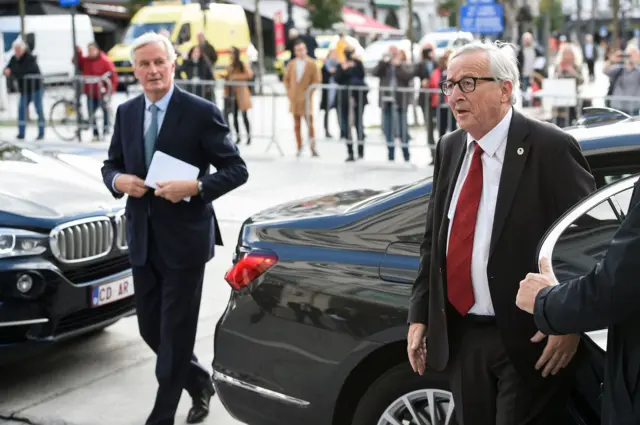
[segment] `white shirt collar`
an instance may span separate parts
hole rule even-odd
[[[505,116],[495,127],[479,140],[477,140],[478,145],[482,148],[483,152],[490,156],[495,155],[498,149],[505,139],[507,138],[511,120],[513,113],[513,108],[510,108],[508,112]],[[467,150],[475,139],[471,135],[467,133]]]
[[[169,103],[174,91],[174,85],[172,84],[169,91],[159,100],[155,104],[160,111],[166,111]],[[145,110],[148,111],[150,106],[154,103],[148,98],[146,94],[144,95],[145,101]]]

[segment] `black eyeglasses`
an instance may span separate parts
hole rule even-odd
[[[441,82],[440,86],[442,93],[446,96],[450,96],[452,93],[455,86],[458,85],[463,93],[470,93],[476,90],[477,80],[484,81],[498,81],[498,79],[491,77],[465,77],[457,81],[447,80]]]

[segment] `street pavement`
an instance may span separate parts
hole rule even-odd
[[[101,333],[65,344],[39,357],[27,359],[0,369],[0,419],[0,425],[17,424],[7,419],[13,416],[33,424],[102,425],[142,425],[151,408],[156,388],[154,373],[155,357],[139,337],[136,317],[122,320]],[[285,147],[285,158],[279,156],[275,150],[265,153],[266,144],[257,140],[249,147],[239,146],[249,166],[250,177],[247,184],[214,202],[223,237],[227,245],[216,251],[216,256],[207,266],[196,348],[196,353],[203,364],[209,368],[213,357],[213,337],[215,325],[226,305],[231,290],[222,277],[230,265],[235,242],[242,222],[250,215],[267,207],[299,198],[364,187],[383,188],[414,181],[431,175],[426,149],[416,149],[415,163],[407,165],[399,161],[391,165],[384,160],[384,147],[371,148],[364,161],[344,164],[345,148],[337,142],[320,145],[321,158],[311,158],[307,151],[302,158],[294,158],[295,148],[290,136]],[[37,150],[51,150],[78,154],[95,159],[97,164],[106,157],[107,143],[66,143],[46,141],[41,143],[25,142],[20,145]],[[228,425],[240,424],[228,415],[218,399],[213,398],[211,414],[205,424]],[[190,404],[189,396],[184,392],[179,408],[176,424],[184,423]],[[12,138],[14,130],[0,127],[0,140]]]

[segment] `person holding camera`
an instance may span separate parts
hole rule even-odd
[[[410,162],[407,110],[413,95],[408,89],[413,79],[413,74],[403,61],[401,51],[395,46],[391,46],[388,52],[373,70],[373,75],[380,78],[380,106],[383,112],[383,127],[387,144],[389,161],[395,161],[395,136],[399,127],[402,150],[405,162]]]
[[[614,97],[612,100],[607,100],[607,105],[612,108],[619,110],[633,116],[639,114],[640,108],[640,101],[636,100],[615,100],[616,96],[633,97],[640,97],[640,50],[636,46],[629,44],[624,53],[618,50],[609,56],[603,67],[603,72],[609,77],[610,83],[607,95]]]
[[[350,45],[345,51],[345,62],[339,65],[336,71],[335,80],[341,87],[338,93],[337,104],[340,121],[341,137],[346,142],[348,155],[346,161],[350,162],[355,160],[353,147],[352,134],[350,120],[350,111],[353,111],[353,119],[356,129],[358,141],[358,158],[362,159],[364,155],[364,139],[363,116],[364,108],[367,103],[368,86],[365,81],[365,72],[363,63],[358,59],[354,57],[355,51]]]

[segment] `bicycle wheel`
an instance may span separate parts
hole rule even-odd
[[[49,118],[50,124],[53,130],[58,137],[66,141],[72,141],[78,137],[78,112],[74,102],[64,99],[60,99],[52,105]]]

